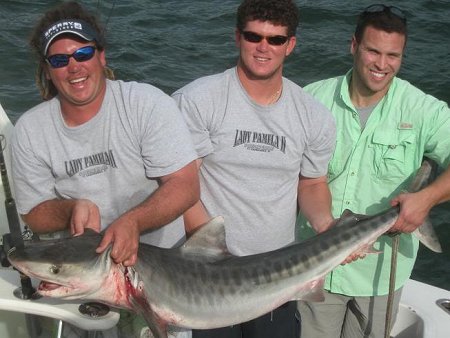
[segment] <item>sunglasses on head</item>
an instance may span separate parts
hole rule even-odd
[[[268,36],[263,36],[259,34],[249,31],[242,31],[242,34],[245,40],[252,43],[258,43],[262,41],[264,38],[270,45],[279,46],[285,44],[289,37],[280,35]]]
[[[383,4],[375,4],[367,7],[364,11],[364,13],[375,13],[384,12],[391,13],[403,20],[406,20],[406,16],[403,11],[399,8],[395,6],[387,6]]]
[[[61,68],[67,66],[71,56],[78,62],[83,62],[89,60],[94,56],[96,48],[95,46],[86,46],[78,49],[72,54],[55,54],[50,56],[45,59],[53,68]]]

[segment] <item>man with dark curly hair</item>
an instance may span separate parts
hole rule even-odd
[[[185,225],[189,233],[212,216],[224,215],[227,246],[232,254],[242,256],[275,250],[290,244],[295,240],[295,226],[297,211],[301,209],[313,226],[320,232],[333,222],[330,209],[331,199],[326,180],[327,166],[335,145],[335,124],[330,112],[297,85],[282,76],[283,65],[286,57],[293,52],[296,42],[296,29],[298,25],[298,9],[292,0],[246,0],[238,7],[235,40],[240,53],[237,66],[222,73],[198,79],[172,94],[179,105],[191,131],[199,158],[197,162],[201,183],[201,201],[184,214]],[[299,338],[300,322],[295,302],[290,302],[261,317],[254,319],[243,316],[241,324],[230,327],[210,330],[193,330],[193,337],[238,338]]]

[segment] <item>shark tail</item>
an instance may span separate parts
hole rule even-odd
[[[414,178],[410,184],[408,191],[411,192],[416,192],[420,190],[430,183],[436,176],[437,172],[437,167],[436,163],[430,160],[425,158],[422,163],[422,164]],[[421,243],[431,250],[438,253],[442,253],[442,248],[437,235],[432,225],[430,220],[427,218],[423,224],[413,232],[415,236],[419,239]]]

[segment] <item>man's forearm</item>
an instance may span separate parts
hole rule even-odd
[[[197,170],[194,162],[180,170],[181,172],[163,179],[159,188],[148,198],[143,202],[122,215],[118,220],[125,218],[132,220],[137,225],[140,232],[158,228],[173,221],[191,207],[199,200],[200,192]]]
[[[198,227],[207,222],[210,218],[203,204],[200,200],[192,207],[185,212],[183,216],[184,219],[185,229],[188,236],[194,233],[198,228]]]
[[[69,228],[72,211],[75,204],[75,200],[63,200],[55,199],[53,200],[48,200],[41,203],[36,206],[27,214],[21,216],[24,222],[30,227],[33,232],[40,233],[46,233],[63,230]]]
[[[325,177],[321,178],[313,179],[302,178],[300,179],[298,193],[298,200],[300,211],[309,222],[316,232],[322,232],[329,228],[333,222],[333,218],[331,212],[331,195]]]

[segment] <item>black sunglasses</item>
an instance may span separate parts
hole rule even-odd
[[[384,12],[391,13],[403,20],[406,20],[406,16],[404,12],[399,8],[395,6],[387,6],[383,4],[375,4],[368,6],[364,11],[364,13],[375,13]]]
[[[258,43],[262,41],[265,38],[269,45],[280,46],[284,44],[285,44],[289,37],[280,35],[270,36],[263,36],[259,34],[249,31],[242,31],[242,34],[245,40],[252,43]]]
[[[55,54],[50,56],[45,59],[53,68],[61,68],[67,66],[71,56],[78,62],[83,62],[89,60],[94,56],[96,48],[95,46],[86,46],[78,49],[72,54]]]

